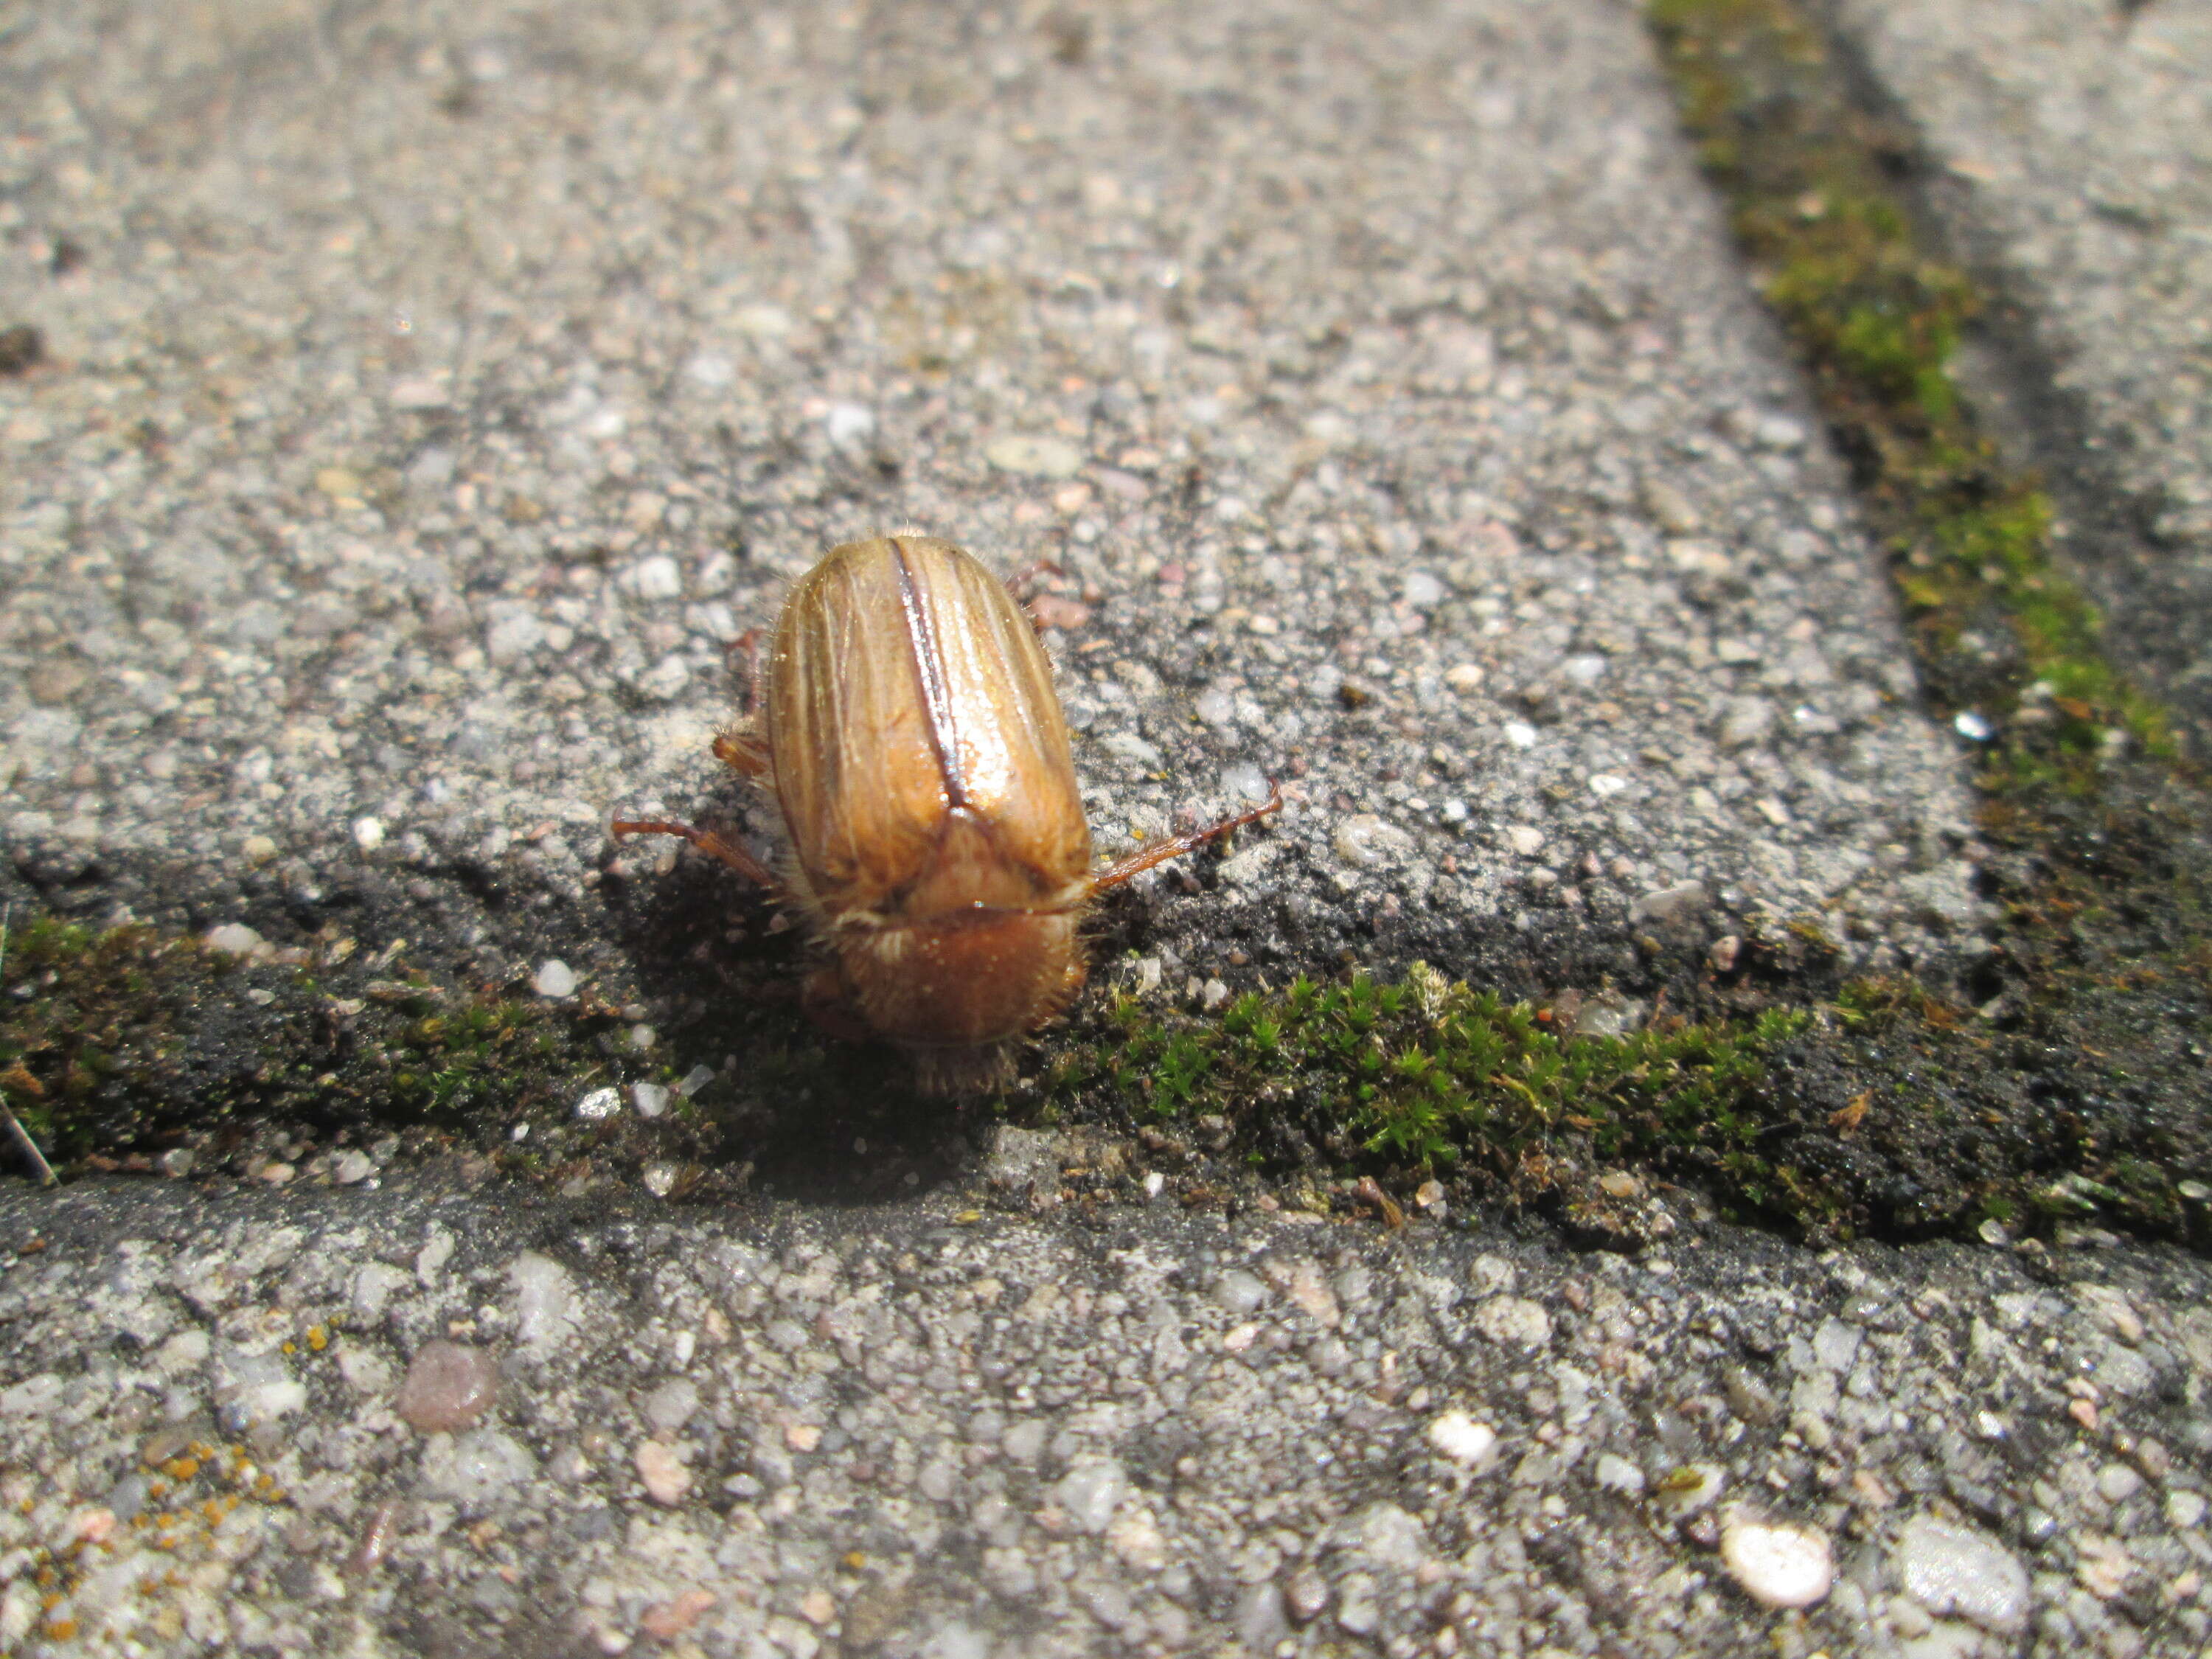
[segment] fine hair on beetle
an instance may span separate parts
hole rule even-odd
[[[1151,843],[1097,869],[1063,713],[1036,631],[1004,581],[951,541],[907,533],[837,545],[794,585],[780,613],[764,665],[756,662],[746,714],[714,738],[714,754],[775,795],[787,837],[781,875],[715,831],[664,819],[615,819],[612,833],[676,836],[797,906],[830,959],[805,981],[804,1003],[815,1022],[838,1036],[884,1039],[908,1054],[923,1093],[954,1096],[1003,1088],[1013,1080],[1012,1043],[1062,1013],[1087,976],[1080,927],[1098,893],[1281,808],[1281,793],[1194,832]]]

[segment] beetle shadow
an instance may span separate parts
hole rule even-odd
[[[911,1063],[885,1045],[843,1042],[817,1029],[802,1007],[802,981],[823,959],[794,910],[713,859],[684,849],[664,874],[650,858],[634,858],[632,873],[605,880],[602,891],[619,941],[679,1071],[703,1063],[717,1075],[685,1103],[687,1139],[699,1159],[727,1175],[745,1170],[751,1189],[813,1203],[869,1204],[914,1197],[972,1170],[991,1116],[988,1103],[927,1098],[916,1089]],[[757,830],[764,815],[740,786],[702,802],[699,821],[726,833]],[[642,839],[627,843],[634,853],[651,846]]]

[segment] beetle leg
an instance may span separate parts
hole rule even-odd
[[[708,830],[667,820],[613,820],[610,829],[617,840],[631,834],[658,834],[679,837],[763,887],[776,890],[780,885],[770,872],[746,849]]]
[[[1023,566],[1006,579],[1006,586],[1040,637],[1053,628],[1072,630],[1080,628],[1092,616],[1092,607],[1054,593],[1037,591],[1037,579],[1043,574],[1065,577],[1064,568],[1048,560],[1036,560]]]
[[[757,627],[747,629],[729,644],[726,650],[732,654],[742,653],[745,658],[746,677],[744,710],[749,720],[757,714],[762,686],[762,642],[765,630]]]
[[[1006,585],[1019,604],[1026,604],[1033,596],[1032,590],[1039,577],[1047,574],[1062,577],[1066,573],[1059,564],[1048,559],[1036,559],[1021,566],[1006,578]]]
[[[831,1037],[848,1042],[866,1042],[874,1036],[862,1015],[851,1001],[836,967],[824,967],[808,975],[802,986],[800,1007],[811,1024]]]
[[[711,747],[716,757],[738,772],[752,778],[761,777],[770,770],[771,761],[764,740],[756,726],[749,720],[736,722],[717,732]]]
[[[1279,811],[1284,802],[1279,783],[1270,780],[1271,793],[1268,800],[1254,808],[1224,818],[1200,830],[1143,847],[1095,873],[1089,883],[1093,892],[1126,882],[1140,872],[1225,835],[1262,817]]]

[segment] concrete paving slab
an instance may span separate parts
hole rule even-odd
[[[2204,1641],[2212,1285],[2203,1261],[2162,1252],[1944,1248],[1822,1255],[1697,1221],[1642,1260],[1468,1235],[1421,1218],[1401,1233],[1285,1212],[1190,1219],[1174,1204],[1081,1207],[1090,1225],[1018,1213],[1057,1196],[1073,1146],[1014,1133],[970,1194],[890,1208],[526,1206],[431,1171],[371,1191],[96,1184],[58,1199],[0,1191],[0,1643],[14,1652],[819,1655],[1486,1654],[2195,1654]]]
[[[334,909],[509,970],[549,932],[579,968],[622,969],[594,899],[612,810],[751,812],[704,751],[733,698],[724,653],[828,544],[906,523],[956,537],[1002,566],[1056,558],[1095,613],[1051,636],[1097,823],[1109,847],[1285,778],[1281,857],[1216,896],[1165,904],[1154,937],[1208,977],[1237,949],[1261,971],[1419,954],[1520,991],[1632,969],[1632,906],[1698,883],[1717,938],[1753,917],[1822,916],[1858,966],[1931,965],[1974,927],[1955,745],[1912,708],[1912,678],[1836,464],[1728,254],[1633,16],[1606,6],[1139,7],[1102,14],[888,5],[838,10],[541,5],[442,14],[402,6],[55,9],[27,20],[8,50],[3,290],[46,361],[0,383],[8,844],[22,874],[78,906],[309,929]]]
[[[0,322],[36,327],[45,358],[0,379],[8,848],[48,903],[304,933],[326,920],[523,978],[549,942],[580,973],[623,973],[602,826],[613,808],[766,816],[713,775],[703,743],[732,698],[724,652],[826,544],[912,521],[1010,566],[1048,555],[1092,616],[1052,637],[1103,840],[1223,805],[1279,771],[1297,799],[1217,894],[1156,893],[1146,944],[1224,977],[1414,954],[1514,988],[1629,970],[1656,892],[1729,933],[1748,916],[1824,915],[1857,966],[1936,966],[1974,939],[1966,801],[1952,740],[1928,726],[1840,470],[1727,250],[1632,11],[1594,3],[1018,9],[479,8],[465,24],[391,0],[348,9],[106,7],[30,17],[0,60]],[[2148,1250],[1797,1253],[1682,1215],[1675,1244],[1638,1262],[1414,1225],[1395,1236],[1258,1207],[1216,1220],[1135,1203],[1146,1170],[1087,1171],[1073,1143],[1008,1134],[974,1178],[902,1206],[596,1206],[347,1152],[342,1189],[146,1183],[0,1194],[1,1644],[53,1650],[979,1654],[1230,1651],[1995,1651],[2026,1638],[2144,1652],[2203,1644],[2206,1349],[2201,1264]]]
[[[2212,724],[2212,10],[2199,3],[2107,4],[2088,0],[1988,8],[1920,0],[1895,4],[1838,0],[1832,16],[1886,91],[1910,118],[1942,175],[1936,194],[1952,234],[2022,317],[2021,342],[2032,358],[2025,384],[1989,387],[2017,422],[2026,453],[2070,488],[2069,551],[2111,617],[2114,653],[2187,714],[2197,739]]]

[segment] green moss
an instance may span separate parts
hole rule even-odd
[[[1793,1191],[1788,1175],[1757,1149],[1765,1120],[1751,1103],[1765,1075],[1765,1056],[1808,1028],[1811,1013],[1774,1010],[1743,1022],[1662,1020],[1624,1038],[1575,1034],[1544,1011],[1452,982],[1419,962],[1395,984],[1358,975],[1335,985],[1300,978],[1281,992],[1245,994],[1213,1018],[1164,1013],[1129,996],[1116,1000],[1100,1024],[1053,1056],[1042,1087],[1063,1115],[1094,1117],[1115,1109],[1142,1123],[1184,1123],[1215,1117],[1261,1140],[1285,1124],[1302,1124],[1337,1152],[1344,1167],[1407,1181],[1447,1174],[1486,1195],[1513,1203],[1579,1203],[1602,1170],[1634,1162],[1701,1175],[1734,1207],[1809,1222],[1831,1207],[1818,1195]]]
[[[1840,1189],[1847,1165],[1886,1158],[1891,1171],[1862,1177],[1863,1191],[1897,1195],[1877,1225],[1923,1231],[1985,1218],[2051,1224],[2094,1217],[2174,1237],[2188,1233],[2176,1181],[2212,1169],[2212,1116],[2204,1108],[2202,1063],[2212,1024],[2212,988],[2203,969],[2212,897],[2212,813],[2165,711],[2113,667],[2099,612],[2054,562],[2055,508],[2036,477],[2008,465],[1952,372],[1956,351],[1988,307],[1972,278],[1935,249],[1902,190],[1913,166],[1909,137],[1864,107],[1798,0],[1651,0],[1647,10],[1683,115],[1764,296],[1794,341],[1889,560],[1927,696],[1978,739],[1984,879],[2003,914],[1967,1011],[1902,981],[1845,987],[1832,1009],[1833,1041],[1814,1045],[1790,1085],[1835,1098],[1840,1145],[1822,1154]]]
[[[2108,732],[2125,732],[2149,754],[2172,760],[2177,746],[2163,709],[2124,682],[2105,655],[2099,613],[2051,560],[2051,505],[2033,479],[2008,471],[1954,383],[1951,360],[1984,300],[1967,274],[1928,250],[1893,181],[1901,140],[1855,105],[1819,33],[1789,0],[1654,0],[1648,11],[1703,162],[1730,204],[1735,231],[1761,277],[1762,291],[1802,351],[1827,415],[1891,548],[1898,589],[1910,609],[1929,685],[1949,709],[1972,709],[1997,726],[1987,778],[1991,787],[2094,789]]]
[[[2007,1068],[2049,1045],[2007,1046],[1972,1014],[1904,980],[1856,981],[1814,1007],[1716,1006],[1697,1019],[1662,1015],[1624,1037],[1577,1034],[1565,1016],[1455,982],[1417,963],[1395,984],[1364,975],[1248,994],[1207,1017],[1121,997],[1093,1003],[1043,1048],[1042,1075],[994,1109],[1031,1121],[1122,1125],[1141,1135],[1215,1142],[1221,1180],[1261,1176],[1326,1207],[1370,1176],[1401,1194],[1437,1177],[1459,1201],[1545,1213],[1586,1239],[1633,1245],[1664,1230],[1650,1202],[1655,1182],[1694,1182],[1729,1212],[1824,1237],[1954,1231],[1990,1216],[2047,1228],[2093,1218],[2177,1237],[2188,1233],[2177,1180],[2203,1170],[2203,1148],[2173,1115],[2083,1104],[2051,1111],[2042,1139],[2023,1139],[2005,1125],[2020,1094]],[[149,1167],[154,1154],[182,1144],[232,1168],[272,1143],[290,1161],[317,1147],[399,1134],[418,1151],[469,1150],[525,1178],[556,1184],[616,1176],[647,1160],[680,1165],[673,1194],[702,1197],[742,1187],[755,1170],[782,1190],[896,1196],[956,1168],[962,1109],[916,1101],[903,1060],[888,1052],[819,1041],[790,1016],[676,1034],[678,1063],[726,1042],[744,1060],[712,1094],[647,1125],[634,1116],[580,1125],[569,1108],[588,1088],[669,1073],[629,1053],[621,1013],[588,998],[558,1006],[448,983],[380,958],[372,970],[326,940],[290,963],[250,964],[143,927],[100,932],[37,920],[16,930],[0,990],[0,1093],[70,1177],[91,1170]],[[2082,984],[2082,999],[2204,990],[2210,955]],[[2118,1054],[2059,1099],[2126,1099],[2136,1079]],[[2072,920],[2094,933],[2112,923],[2085,904]]]

